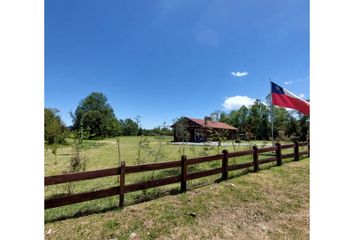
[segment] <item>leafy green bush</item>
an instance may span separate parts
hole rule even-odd
[[[58,110],[54,108],[45,108],[44,135],[45,140],[48,144],[52,144],[56,143],[61,144],[66,143],[65,139],[68,135],[69,131],[65,126],[60,117],[58,114],[59,110]]]

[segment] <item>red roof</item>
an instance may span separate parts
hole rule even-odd
[[[207,121],[207,124],[205,124],[205,120],[203,119],[201,119],[191,118],[188,117],[186,118],[204,127],[206,127],[222,129],[236,130],[238,129],[234,127],[222,122],[219,122]]]

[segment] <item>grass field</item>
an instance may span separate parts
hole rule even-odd
[[[190,146],[185,146],[183,151],[183,146],[168,144],[173,139],[170,137],[148,137],[148,146],[141,149],[141,163],[146,163],[179,160],[183,152],[190,158],[220,153],[224,148],[231,152],[249,149],[253,146],[254,142],[249,142],[247,146],[239,146],[237,145],[224,147]],[[118,167],[118,152],[116,139],[103,139],[105,140],[84,141],[82,153],[87,157],[86,170],[93,170],[114,167]],[[45,210],[45,222],[48,223],[75,217],[115,210],[117,205],[117,197],[109,197],[101,199],[52,209]],[[61,146],[57,149],[56,159],[50,148],[46,147],[45,152],[45,175],[48,176],[62,174],[68,166],[71,158],[71,147],[69,139],[69,144]],[[126,205],[136,204],[144,201],[175,193],[179,191],[179,183],[147,190],[131,193],[126,195]],[[108,177],[98,179],[76,182],[72,184],[75,193],[97,190],[117,186],[118,182],[117,177]],[[138,143],[142,137],[120,137],[120,144],[121,160],[125,160],[127,165],[136,165],[137,161]],[[168,170],[160,170],[152,172],[140,173],[127,175],[126,184],[140,182],[146,180],[160,178],[166,176],[179,175],[179,169],[170,169]],[[67,183],[45,187],[45,198],[67,194]],[[197,188],[201,186],[213,183],[219,176],[212,176],[194,180],[188,182],[188,189]],[[188,172],[214,168],[221,166],[221,161],[216,161],[192,166],[188,170]],[[247,156],[240,158],[229,160],[230,164],[253,161],[251,156]],[[235,171],[229,174],[231,177],[241,173],[241,171]],[[158,159],[154,156],[159,148],[161,149]],[[257,146],[261,147],[267,142],[257,142]],[[266,168],[272,164],[267,164],[261,168]]]
[[[118,166],[118,153],[116,139],[110,139],[84,141],[83,145],[84,147],[83,152],[88,158],[88,162],[86,170],[90,170],[114,167]],[[55,157],[52,153],[50,147],[47,147],[45,151],[45,176],[60,174],[65,170],[69,163],[71,155],[71,144],[72,140],[69,139],[69,146],[61,145],[57,151],[57,164],[55,164]],[[159,162],[176,160],[180,159],[183,150],[181,145],[168,144],[172,141],[172,137],[164,136],[166,137],[146,137],[149,142],[148,144],[152,151],[157,151],[161,142],[162,146],[162,149],[164,157],[158,159]],[[185,146],[185,153],[189,158],[198,157],[204,155],[211,155],[220,153],[224,149],[231,151],[237,151],[245,149],[251,149],[255,143],[260,147],[268,142],[256,141],[258,142],[244,142],[250,146],[238,146],[236,143],[235,146],[220,147],[214,146],[210,147],[206,150],[201,146]],[[138,149],[138,143],[141,137],[133,136],[120,137],[121,159],[125,161],[127,165],[132,165],[136,164],[136,161]],[[142,163],[149,163],[154,162],[154,158],[150,150],[142,149]]]
[[[48,222],[45,226],[46,239],[309,239],[309,159],[304,159],[298,162],[288,162],[279,167],[269,167],[257,173],[240,172],[236,176],[234,172],[229,180],[218,183],[195,188],[182,194],[163,196],[152,201],[131,205],[122,209],[113,208],[106,212],[101,212],[84,216],[58,221]],[[112,202],[117,202],[117,197],[113,197]]]

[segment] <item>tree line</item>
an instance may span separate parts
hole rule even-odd
[[[104,94],[97,92],[93,92],[80,101],[75,111],[71,115],[73,122],[72,126],[66,127],[59,115],[59,110],[52,108],[45,108],[45,141],[49,144],[65,142],[65,138],[72,134],[77,138],[82,139],[97,139],[109,137],[142,135],[146,136],[167,135],[173,134],[169,126],[164,123],[152,129],[142,129],[140,122],[140,118],[138,115],[134,120],[130,118],[124,119],[118,119]],[[250,107],[243,106],[237,110],[234,110],[229,113],[218,111],[211,113],[210,116],[213,120],[227,123],[239,129],[238,134],[239,138],[247,140],[271,140],[271,107],[257,99]],[[285,109],[273,106],[273,115],[274,139],[283,140],[297,140],[304,141],[309,138],[309,118],[296,111],[289,111]]]
[[[83,139],[97,139],[110,137],[142,135],[148,136],[155,135],[170,135],[173,133],[165,123],[153,129],[143,129],[140,124],[140,118],[138,115],[134,120],[130,118],[124,119],[118,119],[104,94],[97,92],[93,92],[80,101],[75,111],[70,113],[73,121],[73,125],[67,128],[59,116],[59,110],[54,108],[45,108],[45,124],[44,128],[45,132],[45,140],[48,144],[59,143],[64,143],[66,138],[72,133],[78,138]]]
[[[238,133],[239,137],[242,137],[246,140],[272,140],[271,127],[272,120],[271,112],[273,112],[273,131],[274,133],[273,138],[277,140],[293,140],[306,141],[309,137],[309,117],[304,115],[297,111],[293,110],[289,110],[275,106],[271,108],[268,99],[268,104],[266,104],[257,99],[253,104],[247,107],[243,106],[237,110],[233,110],[228,114],[224,112],[216,111],[210,115],[215,119],[216,117],[220,121],[231,125],[239,129]]]

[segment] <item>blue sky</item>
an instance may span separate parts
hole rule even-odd
[[[61,117],[67,125],[71,125],[70,111],[75,111],[79,101],[95,90],[104,93],[119,119],[140,117],[143,128],[152,128],[163,123],[172,124],[173,119],[182,116],[201,118],[216,110],[230,111],[256,98],[263,100],[270,90],[269,78],[299,96],[309,99],[309,2],[298,0],[261,1],[217,0],[212,1],[200,0],[183,0],[119,1],[115,0],[93,1],[60,0],[62,1],[45,1],[45,106],[59,108]]]

